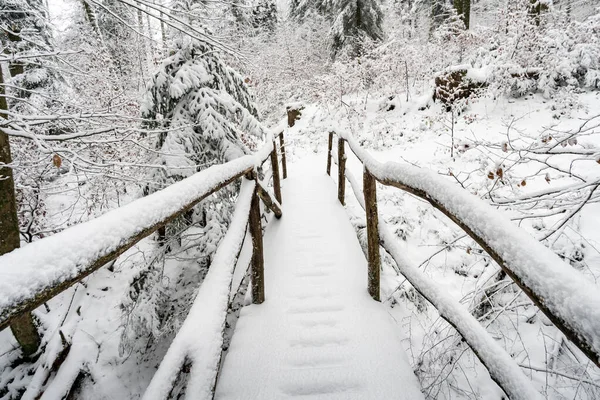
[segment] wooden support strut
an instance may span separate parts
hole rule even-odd
[[[279,166],[277,157],[277,153],[275,141],[273,143],[273,150],[271,153],[271,162],[273,174],[273,183],[275,196],[277,200],[280,204],[282,203],[281,188],[279,170]]]
[[[372,175],[365,166],[363,176],[363,188],[365,204],[367,231],[368,255],[368,292],[375,301],[380,301],[380,255],[379,250],[380,242],[379,237],[377,199],[376,192],[376,181],[373,175]]]
[[[253,248],[251,264],[251,276],[252,300],[254,304],[259,304],[263,303],[265,299],[264,280],[264,265],[263,246],[261,220],[260,209],[260,201],[258,193],[259,189],[258,185],[255,186],[251,201],[251,205],[249,217],[249,228],[252,239],[252,244]]]
[[[346,160],[344,147],[345,140],[341,138],[338,138],[338,198],[341,204],[345,206],[345,168]]]
[[[280,219],[282,215],[282,210],[279,203],[272,198],[270,194],[265,187],[263,187],[261,183],[256,178],[256,182],[258,190],[258,195],[265,205],[267,207],[274,212],[275,218]]]
[[[279,136],[282,165],[282,179],[286,179],[287,177],[287,172],[286,153],[284,139],[284,132],[282,131]]]
[[[332,151],[333,142],[333,138],[334,132],[329,132],[328,145],[327,164],[327,173],[330,177],[331,173]]]

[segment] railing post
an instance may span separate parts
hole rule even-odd
[[[333,140],[333,136],[334,132],[329,132],[328,143],[327,163],[327,173],[330,177],[331,173],[331,164],[332,152]]]
[[[376,188],[376,181],[365,165],[363,176],[363,186],[365,205],[368,242],[368,292],[375,301],[380,301],[380,262],[379,243],[378,218]]]
[[[280,145],[282,162],[282,172],[283,174],[282,179],[286,179],[287,177],[286,153],[284,139],[284,132],[282,131],[279,136]]]
[[[344,147],[345,140],[341,138],[338,138],[338,199],[342,205],[345,205],[345,165],[346,161],[345,152],[345,145]]]
[[[279,166],[277,157],[277,153],[276,144],[273,140],[273,150],[271,153],[271,162],[272,166],[273,178],[274,193],[277,200],[282,205],[281,187],[280,183]]]
[[[260,202],[258,194],[258,185],[256,185],[252,196],[249,218],[249,228],[252,240],[253,252],[252,251],[251,272],[252,298],[253,304],[259,304],[263,303],[265,298],[264,283],[264,266],[263,247],[262,232],[260,210]]]

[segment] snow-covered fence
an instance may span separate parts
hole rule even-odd
[[[595,286],[586,280],[584,276],[564,262],[549,249],[500,214],[488,204],[431,171],[393,162],[381,163],[375,159],[348,133],[331,131],[329,135],[327,171],[330,175],[332,157],[338,163],[338,196],[343,204],[345,180],[348,179],[359,202],[366,211],[372,226],[367,226],[369,262],[369,290],[374,298],[378,299],[379,275],[371,272],[380,268],[378,257],[372,254],[380,250],[372,248],[371,243],[379,243],[392,257],[405,277],[463,337],[489,371],[492,378],[506,393],[511,399],[524,399],[541,398],[514,360],[496,342],[466,309],[447,295],[437,284],[418,269],[412,261],[403,256],[385,223],[378,224],[377,218],[375,185],[373,179],[387,186],[394,186],[425,200],[451,219],[483,248],[563,333],[572,342],[594,363],[600,367],[600,294]],[[343,149],[346,142],[364,167],[364,194],[357,181],[345,167],[345,157]],[[338,153],[333,155],[333,134],[338,135]]]
[[[281,149],[284,153],[282,132],[269,139],[266,145],[255,154],[245,156],[225,164],[210,167],[149,196],[141,198],[90,221],[74,226],[52,236],[35,242],[0,257],[0,330],[9,326],[20,316],[32,311],[44,303],[118,257],[137,243],[185,213],[208,196],[243,177],[253,182],[250,222],[256,224],[250,230],[253,235],[253,300],[259,304],[264,298],[264,289],[262,273],[262,242],[259,212],[259,197],[278,219],[282,215],[280,190],[275,200],[258,177],[256,170],[270,158],[274,188],[280,188],[276,138],[280,139]],[[25,347],[27,338],[19,337],[19,329],[12,329],[18,342]],[[249,218],[246,214],[244,229]]]

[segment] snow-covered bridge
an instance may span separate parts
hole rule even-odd
[[[430,202],[476,240],[564,334],[598,366],[600,351],[600,294],[583,277],[566,266],[555,254],[499,215],[487,204],[434,174],[409,166],[393,163],[379,164],[346,133],[338,133],[337,151],[332,151],[335,133],[330,133],[326,172],[331,173],[332,160],[338,164],[337,200],[335,183],[325,173],[325,160],[312,158],[290,166],[290,176],[282,189],[279,174],[279,154],[285,155],[282,133],[255,154],[207,169],[168,188],[99,217],[0,257],[0,329],[10,326],[26,352],[34,353],[39,345],[29,312],[114,259],[145,237],[152,234],[220,188],[241,179],[242,183],[233,218],[186,320],[171,345],[145,393],[145,400],[169,398],[175,385],[181,385],[182,371],[186,370],[185,393],[187,399],[278,399],[294,397],[321,399],[419,399],[422,395],[402,347],[401,332],[379,300],[380,246],[392,256],[405,277],[463,337],[489,372],[491,377],[511,399],[542,399],[514,360],[464,307],[450,297],[403,255],[383,222],[378,221],[376,183],[398,187]],[[247,272],[251,278],[252,305],[243,308],[229,349],[223,353],[223,336],[229,306]],[[344,211],[346,180],[366,213],[368,252],[365,256]],[[45,398],[64,398],[79,372],[76,368],[62,371],[61,385],[47,387]],[[348,147],[364,165],[363,186],[344,167]],[[276,218],[269,218],[263,239],[261,200]],[[270,159],[270,172],[262,167]],[[283,161],[283,179],[288,174]],[[273,177],[273,195],[268,186]]]

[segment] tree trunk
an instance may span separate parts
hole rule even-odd
[[[13,172],[11,167],[4,165],[10,165],[12,161],[9,138],[7,134],[0,130],[0,255],[8,253],[20,246],[20,238],[14,184]],[[15,319],[11,325],[11,329],[16,339],[20,344],[25,355],[29,356],[35,352],[40,344],[40,340],[31,313],[25,313]],[[0,117],[7,119],[7,114],[8,106],[5,95],[5,89],[2,68],[0,64]]]

